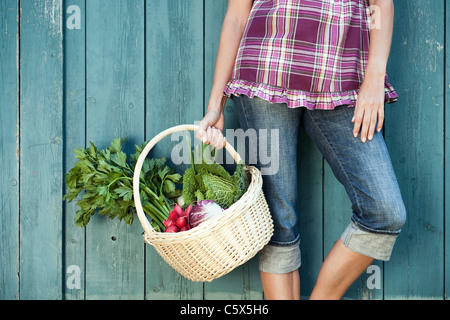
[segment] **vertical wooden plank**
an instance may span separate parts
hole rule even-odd
[[[18,1],[2,0],[0,4],[0,89],[0,117],[2,125],[0,127],[0,183],[2,187],[0,191],[1,214],[0,225],[0,300],[11,300],[19,298],[19,280],[18,276],[19,268],[19,157],[18,153],[19,141],[18,127],[19,119],[18,109],[19,105],[18,98],[18,27]]]
[[[399,103],[386,108],[386,120],[385,133],[388,146],[406,205],[408,221],[397,241],[391,261],[385,264],[385,299],[403,298],[416,299],[422,298],[433,299],[442,299],[444,288],[444,221],[443,191],[444,185],[443,164],[444,103],[443,99],[444,69],[444,1],[426,1],[410,0],[396,6],[396,16],[395,31],[390,63],[390,77],[400,96]]]
[[[147,50],[146,57],[146,135],[148,141],[161,131],[173,126],[183,124],[191,124],[202,119],[203,113],[204,93],[203,82],[203,0],[180,1],[176,0],[161,1],[155,0],[147,0],[146,13],[147,20],[146,33]],[[146,299],[203,299],[203,283],[195,283],[183,278],[164,262],[151,246],[147,244],[146,292]],[[174,142],[168,137],[156,145],[150,152],[149,157],[166,157],[169,165],[173,165],[170,156]],[[181,173],[186,169],[187,165],[177,165],[176,170]],[[194,136],[191,132],[191,142]]]
[[[256,256],[245,264],[237,268],[228,274],[218,279],[211,283],[205,283],[204,298],[208,299],[239,300],[263,299],[262,288]],[[222,27],[222,23],[226,13],[229,1],[221,0],[219,1],[204,1],[205,8],[205,12],[204,16],[205,22],[204,30],[205,34],[204,44],[205,48],[204,58],[205,72],[205,85],[204,83],[205,93],[204,112],[206,112],[212,86],[219,42]],[[227,130],[233,130],[240,127],[239,121],[235,110],[232,101],[228,99],[225,109],[225,135]],[[220,154],[224,166],[233,171],[232,164],[227,163],[227,158],[222,154]]]
[[[301,298],[308,299],[314,288],[323,259],[323,166],[322,162],[323,158],[320,152],[312,141],[303,130],[300,130],[298,146],[298,171],[299,207],[298,220],[301,239],[300,247],[302,263],[300,268]]]
[[[85,20],[85,0],[73,0],[65,2],[64,9],[65,17],[63,26],[64,30],[64,109],[65,114],[64,121],[64,172],[68,172],[73,166],[77,160],[74,156],[74,148],[85,147],[85,122],[86,116],[85,109],[86,101],[85,78],[85,33],[86,29]],[[75,226],[74,217],[79,208],[75,201],[71,203],[64,202],[65,217],[64,221],[65,235],[64,244],[65,248],[64,253],[65,290],[64,299],[73,300],[85,299],[85,229]]]
[[[20,38],[21,55],[20,60],[20,299],[61,299],[62,277],[61,273],[62,265],[62,200],[62,137],[63,92],[62,85],[63,76],[62,59],[62,0],[41,0],[37,1],[21,1]]]
[[[445,171],[445,178],[444,176],[445,183],[444,188],[445,192],[444,197],[445,210],[444,214],[445,226],[445,241],[444,248],[448,248],[445,251],[445,258],[444,262],[445,268],[445,279],[444,298],[448,300],[448,293],[450,290],[450,249],[450,238],[449,234],[450,228],[450,156],[450,112],[448,109],[450,105],[450,51],[448,50],[450,42],[450,6],[446,2],[445,7],[445,41],[446,47],[444,48],[445,52],[445,91],[444,89],[445,97],[444,117],[445,125],[444,130],[445,134],[444,157],[445,161],[444,165]]]
[[[113,0],[109,1],[91,0],[86,2],[86,64],[87,100],[86,139],[95,143],[98,148],[106,148],[115,137],[127,138],[124,149],[126,153],[134,152],[134,145],[144,142],[144,0]],[[109,219],[96,214],[87,227],[86,232],[86,299],[144,299],[144,243],[141,235],[142,230],[137,218],[131,227],[121,221]]]

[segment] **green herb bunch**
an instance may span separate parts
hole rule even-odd
[[[71,202],[78,198],[77,204],[80,208],[77,212],[74,219],[77,226],[84,227],[88,224],[92,216],[95,212],[113,219],[118,219],[130,225],[134,222],[135,204],[133,198],[133,178],[135,165],[145,145],[135,146],[136,152],[128,156],[122,150],[122,145],[125,139],[115,138],[107,149],[100,150],[90,141],[90,148],[75,148],[75,156],[78,160],[65,176],[65,180],[68,190],[63,199]],[[142,169],[140,173],[140,196],[143,209],[151,219],[151,224],[155,231],[164,231],[163,221],[167,220],[169,212],[177,198],[181,195],[182,190],[177,188],[177,184],[182,183],[182,176],[167,165],[165,158],[150,159],[146,158],[143,163]],[[84,191],[81,198],[77,197]]]

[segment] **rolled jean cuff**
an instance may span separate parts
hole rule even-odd
[[[397,236],[398,235],[370,233],[359,229],[352,221],[341,235],[341,239],[344,245],[351,250],[356,252],[373,258],[377,260],[388,261],[390,258]]]
[[[263,272],[275,274],[282,274],[289,273],[298,269],[301,265],[301,254],[299,245],[300,241],[297,241],[296,243],[286,246],[277,245],[269,244],[264,247],[259,253],[259,270]]]

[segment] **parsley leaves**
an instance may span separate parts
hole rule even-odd
[[[92,215],[96,212],[101,215],[114,219],[118,219],[130,225],[134,222],[135,206],[133,198],[133,177],[135,165],[145,145],[135,146],[136,152],[128,156],[121,150],[125,139],[115,138],[107,149],[100,150],[90,141],[90,148],[78,148],[73,152],[78,160],[65,176],[65,181],[68,191],[62,199],[71,202],[77,200],[77,204],[80,208],[77,212],[74,219],[77,226],[84,227],[89,223]],[[140,193],[141,201],[144,211],[150,216],[152,227],[157,231],[164,231],[163,221],[168,218],[168,214],[177,198],[182,194],[182,190],[176,186],[182,183],[182,176],[167,165],[165,158],[145,158],[140,175]]]

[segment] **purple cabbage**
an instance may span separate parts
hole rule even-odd
[[[193,228],[208,220],[209,220],[221,214],[224,209],[219,206],[216,202],[208,200],[202,200],[197,203],[192,209],[189,215],[189,224],[191,228]]]

